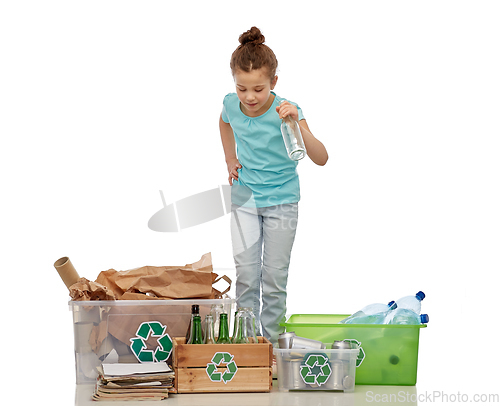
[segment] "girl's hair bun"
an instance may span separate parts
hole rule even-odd
[[[239,40],[240,44],[233,53],[230,62],[230,68],[234,77],[236,71],[239,70],[246,72],[257,69],[266,68],[270,78],[272,80],[276,74],[278,62],[274,53],[265,43],[264,45],[265,38],[257,27],[253,27],[239,36]]]
[[[239,40],[240,44],[243,45],[249,44],[258,45],[263,44],[265,40],[265,37],[257,27],[252,27],[251,29],[240,35]]]

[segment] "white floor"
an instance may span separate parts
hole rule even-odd
[[[349,406],[387,402],[394,404],[403,403],[408,406],[417,406],[416,396],[417,392],[416,386],[373,386],[357,385],[353,393],[332,392],[322,391],[279,392],[276,386],[276,381],[273,381],[273,390],[268,393],[250,393],[198,394],[173,394],[163,401],[155,401],[121,402],[129,406],[142,406],[167,404],[171,406],[210,406],[214,405],[221,406],[290,406],[301,405],[314,406],[318,405],[339,406]],[[75,406],[95,406],[96,402],[91,400],[94,385],[76,385]]]

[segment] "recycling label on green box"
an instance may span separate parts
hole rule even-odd
[[[218,352],[213,355],[212,361],[207,364],[206,371],[209,378],[212,382],[223,382],[226,384],[231,381],[234,377],[238,369],[236,364],[233,360],[234,356],[229,353],[225,352]],[[226,365],[226,371],[220,371],[216,368],[224,364]]]
[[[355,339],[345,339],[341,341],[347,342],[351,344],[351,348],[354,348],[355,346],[359,348],[359,351],[356,362],[356,367],[359,367],[365,358],[366,355],[361,345],[362,343]]]
[[[142,322],[136,333],[136,336],[130,339],[131,343],[130,347],[137,360],[142,363],[151,362],[159,362],[166,361],[170,356],[172,349],[172,340],[166,331],[166,327],[157,321]],[[147,350],[146,342],[151,337],[158,337],[157,340],[158,345],[155,350]]]

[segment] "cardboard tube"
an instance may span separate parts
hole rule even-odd
[[[77,282],[80,278],[78,274],[73,265],[68,257],[63,257],[55,261],[54,266],[58,272],[61,278],[69,290],[70,286]]]

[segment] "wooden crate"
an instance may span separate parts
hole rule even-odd
[[[269,392],[272,387],[272,368],[273,352],[271,343],[265,337],[258,337],[259,342],[255,344],[209,344],[193,345],[185,344],[185,338],[173,338],[173,359],[175,374],[175,388],[178,393],[232,392]]]

